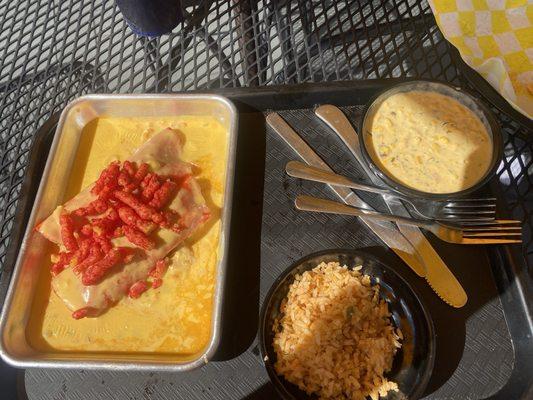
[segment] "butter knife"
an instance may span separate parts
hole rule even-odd
[[[430,286],[442,300],[454,307],[459,308],[465,305],[467,301],[467,295],[460,283],[434,249],[419,228],[398,223],[398,228],[418,252],[424,264],[426,273],[425,278]],[[379,180],[368,167],[362,158],[357,133],[343,112],[338,108],[332,105],[322,105],[315,110],[315,114],[331,128],[341,139],[362,167],[370,180],[375,184],[382,185]],[[383,196],[385,202],[391,213],[398,215],[409,216],[405,206],[397,200]]]
[[[419,259],[416,251],[410,243],[403,236],[398,230],[395,225],[389,222],[379,221],[374,221],[369,219],[361,218],[364,223],[387,245],[403,260],[411,267],[416,274],[422,277],[425,275],[425,268]],[[279,136],[306,162],[311,165],[330,171],[332,170],[316,153],[287,123],[278,113],[272,113],[266,116],[266,121]],[[351,190],[346,188],[328,185],[339,198],[347,204],[371,210],[373,209]]]

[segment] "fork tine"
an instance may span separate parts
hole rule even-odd
[[[487,198],[456,198],[444,200],[440,200],[440,202],[448,202],[446,203],[455,202],[496,202],[497,199],[494,197],[489,197]]]
[[[517,220],[499,220],[495,219],[490,221],[484,222],[483,221],[477,222],[473,222],[469,224],[470,226],[475,225],[494,225],[513,224],[520,224],[521,226],[521,221]]]
[[[495,209],[493,210],[459,210],[453,211],[448,209],[448,210],[445,209],[440,213],[438,215],[478,215],[482,215],[495,214]]]
[[[493,237],[510,236],[520,236],[523,234],[520,232],[503,232],[497,231],[495,232],[483,232],[473,233],[463,234],[463,237],[466,238],[489,237]]]
[[[463,216],[462,217],[451,215],[446,216],[440,216],[436,219],[443,222],[450,223],[455,223],[466,226],[489,223],[493,223],[495,220],[494,216],[473,217]]]
[[[475,226],[482,223],[491,223],[495,220],[494,217],[490,217],[466,218],[452,217],[448,217],[450,218],[438,218],[437,221],[442,222],[454,224],[458,225],[462,227],[467,226]]]
[[[495,203],[487,204],[463,204],[447,203],[449,204],[443,207],[445,209],[461,209],[465,208],[469,209],[474,208],[474,209],[485,208],[496,208],[496,204]]]
[[[454,199],[453,201],[490,201],[494,202],[498,199],[495,197],[487,197],[485,198],[476,198],[458,199]]]
[[[506,225],[508,226],[498,226],[478,227],[466,227],[462,228],[463,232],[472,232],[479,231],[496,230],[500,231],[505,230],[517,230],[517,229],[521,230],[522,226],[510,226]]]
[[[496,198],[494,197],[486,197],[488,198],[480,199],[482,198],[476,199],[456,199],[440,200],[436,200],[440,203],[444,203],[449,204],[453,203],[462,204],[484,204],[482,203],[491,204],[496,204]]]
[[[476,245],[477,244],[505,244],[522,243],[522,240],[508,239],[481,239],[483,238],[475,239],[463,238],[461,242],[463,244],[472,244]]]
[[[504,220],[496,220],[491,223],[485,223],[473,224],[465,226],[461,228],[463,232],[463,236],[468,236],[472,237],[481,236],[496,236],[500,235],[504,236],[515,235],[521,235],[522,227],[520,221]]]

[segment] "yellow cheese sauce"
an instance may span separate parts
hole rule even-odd
[[[80,190],[96,180],[102,169],[115,159],[126,160],[137,148],[154,134],[168,127],[179,130],[185,138],[182,159],[198,166],[196,178],[212,214],[210,221],[170,255],[171,263],[160,288],[148,290],[137,299],[126,297],[99,317],[75,320],[63,302],[50,290],[49,262],[44,261],[37,292],[26,334],[32,345],[42,350],[133,352],[152,352],[180,354],[186,357],[201,351],[209,341],[211,330],[212,307],[220,231],[220,221],[227,156],[227,131],[216,119],[209,117],[181,116],[165,118],[99,118],[89,123],[83,130],[80,145],[72,170],[65,201],[75,196]]]
[[[367,145],[373,157],[390,177],[407,186],[421,191],[433,193],[451,193],[466,189],[477,183],[487,173],[492,157],[492,140],[480,119],[469,109],[450,97],[434,92],[413,91],[395,94],[386,99],[377,109],[369,125],[371,136]]]

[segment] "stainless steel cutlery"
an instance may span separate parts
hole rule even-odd
[[[496,198],[477,198],[473,199],[463,198],[443,200],[416,199],[405,196],[383,187],[356,182],[347,177],[296,161],[290,161],[286,166],[286,173],[290,176],[307,180],[319,182],[378,194],[392,198],[400,199],[410,207],[417,218],[431,220],[439,220],[458,223],[463,222],[489,221],[494,220],[496,209]]]
[[[462,244],[496,244],[521,243],[521,230],[520,221],[510,220],[481,221],[464,226],[455,226],[427,220],[422,220],[366,210],[350,206],[330,200],[301,195],[296,198],[295,204],[297,209],[304,211],[320,212],[356,216],[382,221],[387,221],[416,226],[430,232],[440,239],[449,243]]]

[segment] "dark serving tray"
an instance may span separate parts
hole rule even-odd
[[[359,248],[380,256],[417,289],[434,319],[437,338],[435,368],[425,395],[430,399],[476,399],[480,398],[525,399],[533,395],[531,366],[533,362],[533,328],[531,324],[531,291],[518,246],[470,247],[446,244],[432,240],[435,247],[463,285],[469,297],[467,306],[455,310],[441,301],[423,280],[419,278],[366,227],[353,218],[296,212],[293,206],[294,197],[300,193],[334,198],[324,185],[300,182],[284,175],[285,162],[298,158],[265,123],[264,115],[272,110],[278,111],[337,172],[361,178],[357,165],[339,139],[313,115],[314,105],[328,103],[341,106],[352,122],[356,122],[365,103],[378,91],[401,80],[374,80],[366,81],[272,87],[257,89],[217,91],[235,102],[240,112],[234,207],[229,256],[226,303],[224,307],[221,346],[213,362],[196,371],[177,374],[32,369],[25,372],[26,391],[30,399],[81,398],[94,399],[121,398],[187,399],[276,398],[259,355],[256,337],[260,304],[273,281],[293,261],[314,251],[335,248]],[[57,120],[55,115],[40,130],[35,140],[23,190],[25,194],[20,202],[2,284],[4,293],[33,199]],[[500,198],[498,184],[494,182],[490,189]]]

